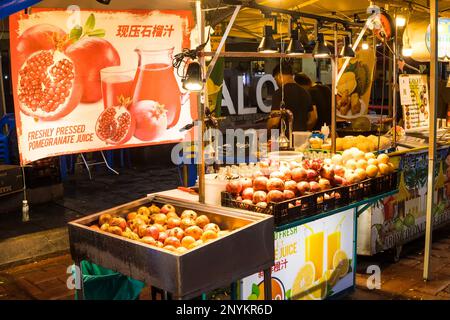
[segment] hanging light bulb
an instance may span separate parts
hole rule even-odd
[[[186,90],[195,92],[197,91],[201,91],[203,88],[203,83],[202,76],[201,67],[198,61],[191,61],[187,67],[187,69],[182,81],[182,87]]]
[[[405,17],[401,15],[397,15],[396,18],[396,26],[402,28],[400,27],[404,27],[406,24],[406,19]]]
[[[325,45],[324,37],[322,33],[319,33],[317,39],[313,52],[313,56],[316,58],[326,58],[330,56],[331,54],[330,50],[326,44]]]
[[[364,35],[362,44],[361,46],[362,50],[368,50],[369,48],[369,44],[368,44],[366,36],[365,37]]]
[[[291,33],[291,38],[288,46],[286,52],[288,55],[299,54],[303,54],[305,53],[305,49],[301,41],[300,40],[300,31],[298,28],[297,30],[293,30]]]
[[[345,57],[349,57],[351,58],[355,57],[355,53],[353,49],[352,48],[351,38],[349,36],[345,36],[344,39],[344,45],[342,49],[341,56]]]
[[[273,37],[273,33],[272,26],[270,26],[266,25],[265,27],[264,25],[264,34],[262,39],[259,45],[257,50],[258,52],[267,53],[275,53],[279,51],[277,44],[274,39]]]
[[[410,57],[412,55],[413,51],[413,49],[409,43],[409,39],[406,44],[403,46],[402,51],[402,55],[405,57]]]

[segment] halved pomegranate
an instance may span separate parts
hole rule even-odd
[[[115,145],[119,145],[124,144],[130,140],[135,131],[135,120],[132,114],[128,110],[128,105],[132,102],[130,97],[125,98],[121,95],[118,99],[119,101],[119,105],[106,108],[100,115],[96,123],[96,133],[99,139],[100,139],[108,144]]]
[[[79,104],[81,96],[81,90],[78,78],[76,75],[74,62],[59,50],[41,50],[30,55],[19,70],[18,81],[18,93],[19,105],[22,112],[28,115],[44,120],[56,120],[68,114]]]

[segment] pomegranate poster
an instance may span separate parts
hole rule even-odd
[[[323,300],[354,286],[355,251],[354,244],[355,212],[353,208],[302,225],[294,226],[284,230],[275,232],[275,262],[272,268],[272,300]],[[241,282],[241,299],[252,300],[264,300],[263,272],[244,278]]]
[[[196,98],[182,89],[180,72],[172,68],[172,57],[186,47],[190,47],[190,31],[193,26],[192,12],[188,11],[158,11],[152,10],[110,11],[100,10],[78,11],[47,9],[34,9],[31,14],[20,12],[10,17],[11,54],[15,109],[19,148],[22,164],[50,156],[176,142],[188,139],[192,135],[180,129],[191,123],[196,113]]]

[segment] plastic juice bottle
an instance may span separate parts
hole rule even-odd
[[[321,232],[317,232],[306,237],[305,242],[305,261],[307,262],[309,261],[313,263],[315,268],[315,280],[321,279],[323,272],[323,265],[324,243],[324,233],[322,230]]]
[[[341,247],[341,231],[335,231],[327,236],[327,262],[328,270],[334,269],[333,268],[333,258],[335,254]]]

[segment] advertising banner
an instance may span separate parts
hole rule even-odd
[[[12,71],[19,150],[22,164],[46,157],[66,154],[182,141],[191,136],[188,131],[180,132],[181,128],[191,123],[197,112],[195,98],[181,88],[181,70],[173,70],[172,57],[186,47],[190,47],[190,31],[193,26],[192,12],[188,11],[114,10],[77,10],[76,6],[70,10],[34,9],[31,14],[20,13],[10,16],[10,28]]]
[[[400,96],[403,112],[404,125],[406,131],[410,131],[414,129],[419,129],[428,127],[429,107],[429,99],[428,90],[427,75],[399,75],[399,82]]]
[[[352,58],[338,82],[337,87],[337,96],[336,113],[339,118],[348,119],[354,119],[368,114],[368,110],[370,97],[373,74],[375,64],[374,57],[374,53],[372,49],[366,50],[358,50],[355,58]],[[345,59],[340,59],[339,63],[342,64]]]
[[[428,176],[428,155],[426,151],[402,155],[400,167],[402,170],[400,174],[400,180],[397,194],[385,198],[377,202],[361,215],[358,220],[358,254],[368,255],[394,248],[419,237],[425,233],[426,221],[426,212]],[[432,215],[434,227],[438,227],[450,220],[450,208],[448,199],[450,198],[450,161],[449,148],[442,148],[437,151],[435,174],[435,191]]]
[[[321,300],[354,286],[354,208],[309,223],[297,226],[275,233],[275,264],[272,268],[272,300]],[[242,279],[241,288],[241,298],[249,300],[263,300],[264,295],[263,278],[263,272]]]

